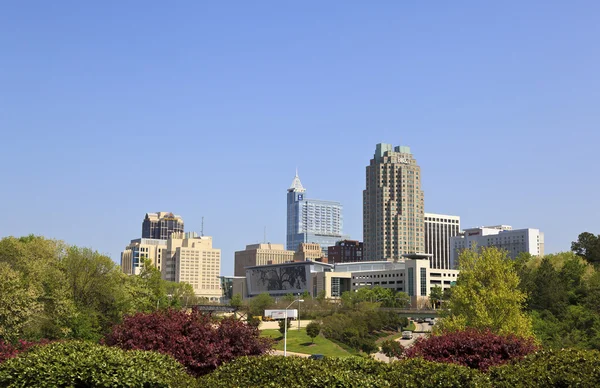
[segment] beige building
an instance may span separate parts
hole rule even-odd
[[[177,282],[186,282],[192,286],[197,297],[205,297],[212,301],[217,301],[221,298],[220,279],[221,250],[212,247],[212,237],[202,236],[201,237],[194,233],[173,233],[167,241],[167,246],[164,257],[164,263],[162,267],[162,276],[165,280]]]
[[[366,167],[366,188],[363,192],[363,221],[364,257],[365,261],[390,260],[400,260],[403,254],[416,253],[425,252],[424,222],[424,193],[421,187],[421,171],[409,148],[405,146],[394,147],[390,144],[377,144],[374,158],[370,160],[370,165]]]
[[[132,241],[121,254],[121,267],[123,272],[130,275],[138,275],[142,267],[144,257],[145,258],[149,259],[154,267],[161,270],[162,268],[164,256],[167,246],[167,240],[141,238],[141,239],[130,240]]]
[[[327,263],[327,259],[324,255],[320,244],[316,243],[300,243],[297,251],[295,252],[293,257],[294,261],[305,261],[307,260],[323,262]]]
[[[285,250],[283,244],[278,244],[264,243],[262,244],[257,244],[247,245],[245,251],[235,251],[234,262],[234,276],[245,276],[246,274],[245,268],[247,267],[271,264],[279,264],[294,261],[294,252],[292,251]],[[321,249],[319,246],[319,252]]]

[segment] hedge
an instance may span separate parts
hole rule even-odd
[[[476,370],[460,365],[427,361],[419,358],[414,358],[394,362],[390,364],[389,371],[383,376],[389,383],[391,387],[454,387],[489,387],[490,385],[486,375]]]
[[[570,387],[574,386],[587,387],[600,387],[600,352],[593,350],[562,349],[564,350],[543,350],[527,356],[522,360],[507,365],[491,368],[488,375],[496,387],[510,387],[521,386],[525,384],[529,387]]]
[[[387,365],[377,361],[355,357],[341,358],[326,358],[322,360],[314,360],[296,357],[266,356],[258,357],[242,357],[221,366],[210,374],[198,379],[198,386],[215,388],[254,387],[355,387],[376,388],[389,386],[386,380],[380,377],[381,373],[386,371]]]
[[[71,341],[50,344],[38,347],[0,364],[0,387],[30,387],[37,386],[70,387],[185,387],[195,384],[194,379],[186,373],[184,367],[170,356],[144,351],[126,351],[116,348],[112,348],[87,342]]]

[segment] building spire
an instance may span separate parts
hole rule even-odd
[[[289,191],[301,192],[305,192],[305,190],[302,184],[298,175],[298,170],[296,167],[296,174],[292,183],[288,190]]]

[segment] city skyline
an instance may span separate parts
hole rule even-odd
[[[362,241],[362,196],[365,168],[378,142],[410,145],[422,170],[427,213],[460,215],[462,229],[486,225],[511,224],[515,229],[536,228],[544,232],[546,253],[568,250],[581,231],[600,233],[597,220],[589,215],[600,214],[597,149],[600,139],[597,109],[600,57],[594,37],[600,33],[597,2],[573,4],[508,2],[489,4],[339,4],[312,2],[292,4],[202,4],[194,2],[143,7],[130,4],[39,3],[34,7],[19,3],[0,4],[0,43],[4,49],[0,82],[0,125],[4,149],[0,158],[5,185],[0,193],[3,214],[0,236],[37,234],[107,253],[117,264],[125,244],[139,236],[141,218],[146,212],[167,211],[183,216],[186,231],[204,231],[222,251],[222,274],[233,274],[234,251],[264,240],[285,245],[286,203],[282,193],[289,186],[290,174],[298,166],[305,186],[319,198],[332,199],[344,204],[344,234]]]

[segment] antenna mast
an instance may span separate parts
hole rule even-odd
[[[202,216],[201,229],[201,237],[205,236],[204,235],[204,216]]]

